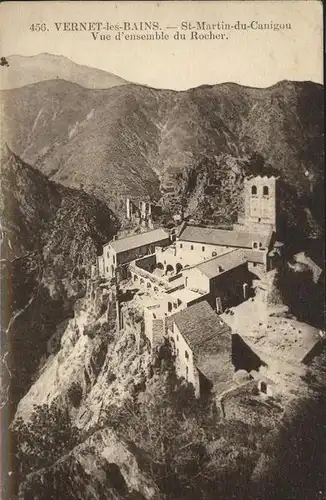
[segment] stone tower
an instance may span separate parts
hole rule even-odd
[[[271,176],[256,176],[245,179],[244,185],[245,201],[245,216],[244,225],[256,228],[254,229],[268,230],[272,227],[275,232],[277,231],[278,211],[278,181],[279,177]]]

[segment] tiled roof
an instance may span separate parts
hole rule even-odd
[[[213,310],[207,302],[203,301],[171,316],[168,320],[175,322],[180,332],[194,353],[195,364],[197,368],[213,385],[213,390],[220,391],[227,388],[233,374],[231,338],[231,329]]]
[[[228,271],[245,263],[246,261],[243,249],[233,249],[233,250],[211,259],[203,262],[196,266],[197,270],[198,269],[208,277],[212,278],[222,273],[223,272]]]
[[[264,252],[257,250],[245,250],[244,253],[245,259],[250,262],[256,263],[260,263],[264,264],[265,263],[264,258],[265,252]]]
[[[252,248],[252,241],[260,241],[265,249],[269,246],[271,236],[270,232],[265,234],[251,231],[239,230],[225,230],[214,228],[187,225],[179,232],[179,239],[185,241],[210,244],[224,246],[231,246],[241,248]]]
[[[206,301],[202,301],[193,305],[188,308],[181,311],[170,316],[169,322],[175,322],[180,332],[183,336],[194,353],[202,352],[205,347],[205,343],[212,338],[217,338],[217,349],[225,348],[225,333],[228,339],[231,332],[230,327],[218,316]],[[221,344],[220,346],[219,340],[221,340]]]
[[[162,228],[159,228],[154,230],[145,232],[135,235],[130,236],[125,238],[115,240],[109,243],[112,248],[118,253],[137,248],[146,245],[157,243],[161,241],[169,238],[169,234]]]

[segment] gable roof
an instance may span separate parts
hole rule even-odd
[[[141,233],[112,241],[105,245],[110,245],[116,253],[120,253],[129,250],[141,247],[141,246],[146,245],[157,243],[163,240],[169,239],[169,235],[162,227],[157,229]]]
[[[218,338],[218,348],[221,350],[225,345],[225,334],[227,334],[227,339],[230,339],[231,328],[220,318],[206,301],[202,301],[170,316],[169,322],[174,322],[177,326],[180,332],[187,342],[189,346],[195,354],[205,350],[205,343],[214,338]]]
[[[174,321],[182,335],[193,352],[195,364],[197,368],[213,385],[213,391],[220,392],[228,388],[234,372],[232,361],[232,343],[231,328],[217,315],[205,300],[175,314],[167,319]]]
[[[265,234],[251,231],[229,230],[225,230],[214,228],[204,227],[189,225],[185,225],[179,233],[179,239],[183,241],[202,243],[223,246],[231,246],[241,248],[252,248],[252,241],[261,241],[264,248],[268,248],[270,242],[271,236],[270,232]]]
[[[250,262],[255,263],[259,263],[264,264],[265,262],[265,253],[264,251],[254,250],[245,250],[244,253],[245,259]]]
[[[242,249],[237,249],[237,248],[228,252],[216,257],[198,264],[196,267],[199,270],[209,278],[213,278],[218,275],[226,271],[228,271],[245,263],[246,263],[244,252]]]

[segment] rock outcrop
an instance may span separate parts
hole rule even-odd
[[[96,263],[96,256],[102,244],[110,240],[117,230],[118,220],[105,204],[82,191],[66,188],[50,181],[41,173],[23,162],[4,145],[0,152],[1,168],[1,191],[0,201],[1,223],[1,267],[2,283],[1,318],[4,331],[2,355],[7,351],[7,341],[11,346],[10,352],[7,356],[3,376],[8,378],[8,370],[11,377],[11,400],[15,404],[27,390],[37,369],[42,356],[48,356],[47,343],[53,335],[60,335],[68,318],[72,316],[73,306],[77,298],[85,295],[86,281],[91,271],[91,265]]]
[[[70,453],[49,467],[32,473],[26,477],[19,490],[18,500],[27,500],[31,499],[46,500],[54,499],[67,500],[159,500],[163,498],[156,485],[147,473],[149,462],[145,455],[142,451],[118,438],[112,430],[106,428],[96,432],[82,444],[78,446]]]

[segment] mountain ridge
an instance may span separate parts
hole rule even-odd
[[[80,85],[86,88],[106,88],[127,83],[123,78],[108,72],[89,66],[79,64],[62,55],[55,55],[48,53],[40,53],[38,54],[29,56],[11,55],[6,57],[9,67],[1,68],[0,79],[0,88],[4,89],[21,88],[22,86],[60,77]]]
[[[187,172],[194,172],[210,162],[212,158],[230,156],[241,170],[243,163],[261,162],[261,171],[272,166],[287,184],[292,187],[298,199],[321,199],[320,186],[323,179],[323,127],[322,114],[323,94],[321,85],[308,82],[283,81],[267,89],[247,88],[234,83],[200,87],[185,91],[160,90],[133,84],[128,84],[103,90],[86,89],[64,80],[48,80],[33,85],[1,92],[3,115],[3,135],[13,150],[27,162],[33,165],[53,180],[67,186],[84,189],[109,205],[112,210],[122,215],[126,196],[149,196],[158,202],[169,189],[178,197],[178,179],[183,179],[183,188],[187,183]],[[212,171],[215,178],[223,164],[217,162]]]

